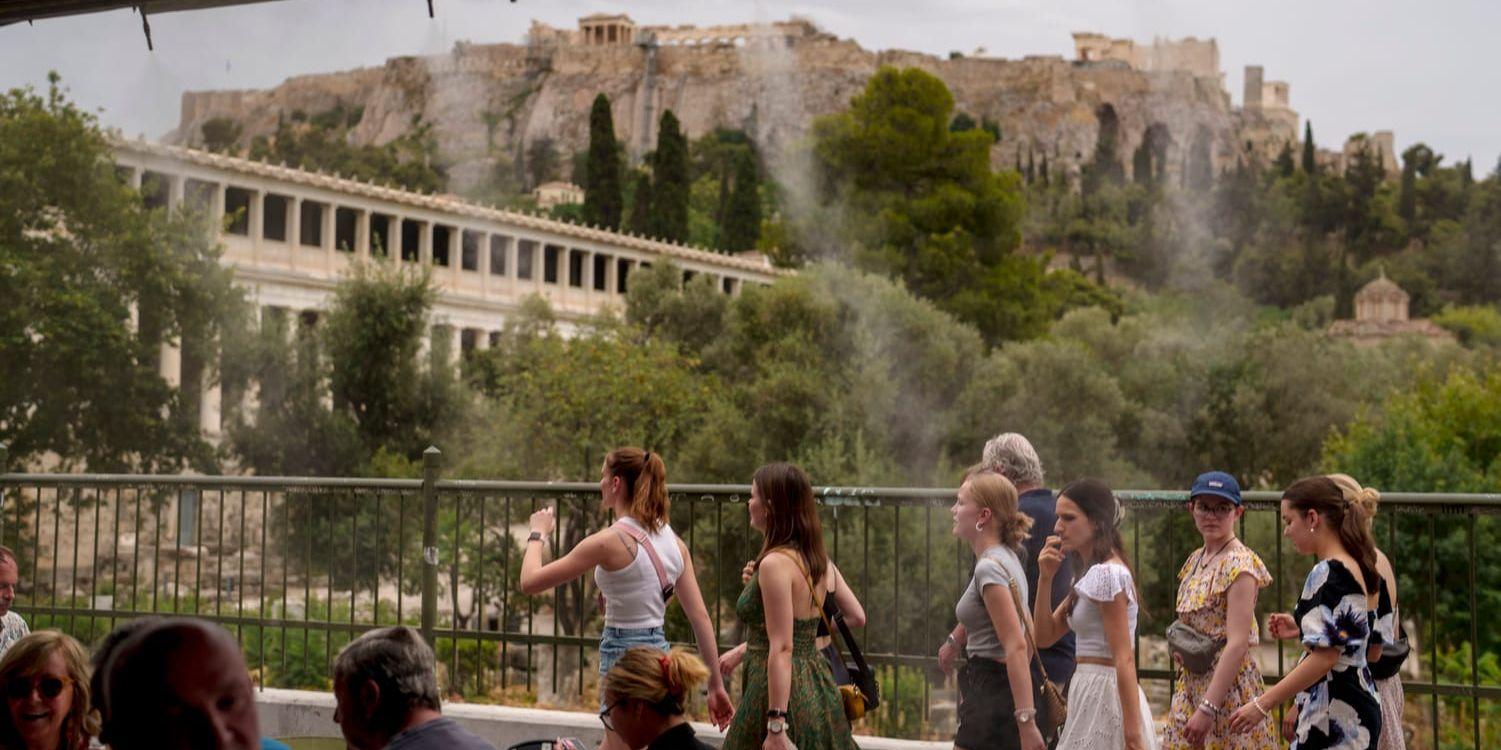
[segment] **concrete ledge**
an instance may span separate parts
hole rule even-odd
[[[443,713],[502,750],[514,744],[530,740],[563,736],[578,737],[592,746],[603,738],[603,729],[596,715],[591,713],[489,705],[449,703],[443,706]],[[256,694],[262,734],[271,737],[317,737],[340,738],[340,730],[333,720],[335,701],[332,693],[268,688]],[[939,750],[953,747],[949,742],[925,742],[856,736],[857,745],[864,750]],[[724,735],[710,725],[695,723],[694,727],[700,739],[716,747],[721,743]]]

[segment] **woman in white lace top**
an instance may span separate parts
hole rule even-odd
[[[1066,553],[1071,555],[1075,579],[1071,594],[1055,611],[1048,611],[1048,598],[1039,596],[1034,604],[1035,636],[1039,647],[1046,647],[1071,630],[1075,633],[1077,668],[1068,688],[1068,715],[1057,750],[1157,750],[1150,709],[1137,680],[1133,646],[1139,599],[1119,529],[1123,509],[1108,486],[1098,480],[1083,479],[1070,484],[1058,496],[1055,535],[1050,537],[1040,554],[1038,590],[1048,591]]]

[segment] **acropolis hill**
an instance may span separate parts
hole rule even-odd
[[[1149,132],[1166,138],[1169,172],[1177,172],[1195,139],[1209,139],[1216,168],[1230,165],[1247,147],[1266,160],[1298,136],[1298,115],[1289,108],[1287,83],[1263,80],[1261,66],[1247,67],[1243,107],[1231,106],[1214,39],[1159,40],[1148,44],[1084,33],[1075,34],[1075,59],[1035,55],[1019,59],[953,55],[949,59],[902,50],[870,51],[798,19],[773,24],[712,27],[637,26],[624,14],[582,17],[578,29],[560,29],[534,22],[524,43],[478,44],[460,42],[446,55],[392,58],[380,67],[295,77],[270,90],[188,92],[183,95],[181,122],[167,142],[194,146],[201,141],[201,126],[211,118],[228,117],[243,123],[242,143],[275,130],[279,118],[327,111],[337,104],[364,109],[351,137],[360,143],[383,143],[404,133],[417,119],[430,125],[455,192],[484,183],[499,157],[516,163],[534,138],[549,137],[566,154],[587,147],[589,108],[597,93],[611,97],[616,130],[633,159],[651,149],[660,112],[671,108],[692,138],[719,127],[744,129],[765,147],[778,148],[802,135],[814,117],[842,110],[881,65],[921,68],[947,82],[959,111],[998,122],[1002,136],[991,153],[996,167],[1013,165],[1018,154],[1046,155],[1056,168],[1067,169],[1092,155],[1101,119],[1112,110],[1120,124],[1120,156],[1125,162]]]

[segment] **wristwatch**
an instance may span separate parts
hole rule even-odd
[[[529,535],[527,539],[528,544],[534,541],[545,541],[545,537],[542,532],[533,530]]]
[[[780,734],[784,732],[786,728],[786,720],[788,715],[785,710],[767,710],[767,730],[768,734]]]
[[[1032,709],[1021,709],[1014,712],[1015,719],[1019,727],[1024,727],[1032,723],[1035,718],[1036,711]]]

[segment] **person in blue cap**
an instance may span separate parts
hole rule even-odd
[[[1276,728],[1270,718],[1265,718],[1248,733],[1232,733],[1230,723],[1232,711],[1264,692],[1264,680],[1250,651],[1259,637],[1254,614],[1258,592],[1273,580],[1262,560],[1235,536],[1236,525],[1244,512],[1240,487],[1234,476],[1215,470],[1200,475],[1191,486],[1188,507],[1204,544],[1191,553],[1179,572],[1180,583],[1176,603],[1177,623],[1192,628],[1223,646],[1209,670],[1197,671],[1175,655],[1178,679],[1166,725],[1163,750],[1211,749],[1218,750],[1271,750],[1278,747]]]

